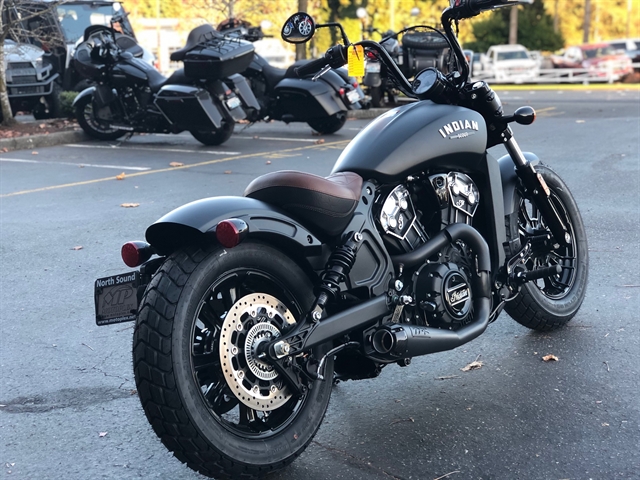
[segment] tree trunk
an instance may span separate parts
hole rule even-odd
[[[517,44],[518,24],[518,6],[516,5],[511,7],[510,16],[509,39],[509,44]]]
[[[585,12],[583,28],[583,43],[589,43],[590,26],[591,14],[591,4],[590,0],[585,0]]]
[[[8,126],[18,123],[13,117],[8,96],[6,80],[6,72],[4,58],[4,39],[0,44],[0,102],[2,117],[1,125]]]
[[[296,44],[296,60],[302,60],[307,58],[306,51],[306,43],[302,43],[300,44]],[[308,8],[308,0],[298,0],[298,12],[307,12]]]

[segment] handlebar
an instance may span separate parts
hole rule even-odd
[[[306,64],[295,68],[294,71],[298,77],[303,77],[318,72],[328,64],[330,59],[328,59],[326,53],[323,57],[313,60]]]

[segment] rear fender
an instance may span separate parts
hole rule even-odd
[[[204,244],[217,243],[215,229],[220,221],[231,218],[241,219],[248,225],[247,238],[259,239],[273,245],[286,253],[298,258],[309,258],[322,254],[322,242],[306,228],[283,212],[266,203],[251,198],[226,196],[202,199],[177,208],[161,218],[149,227],[146,232],[146,239],[159,255],[168,255],[186,245],[196,243]]]

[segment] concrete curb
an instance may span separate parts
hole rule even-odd
[[[42,134],[0,139],[0,152],[5,148],[9,151],[33,149],[60,145],[68,143],[74,143],[88,140],[90,138],[82,131],[66,131],[64,132],[55,132],[47,134]]]
[[[389,110],[389,108],[371,108],[364,110],[365,109],[359,110],[351,110],[347,112],[347,118],[352,119],[371,119],[375,118]]]

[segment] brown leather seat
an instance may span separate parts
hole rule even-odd
[[[346,227],[351,219],[360,198],[363,180],[358,174],[347,172],[335,174],[325,178],[307,173],[295,171],[280,171],[267,174],[257,178],[249,184],[244,193],[246,197],[254,198],[279,207],[296,217],[302,224],[317,232],[332,236],[340,234]]]

